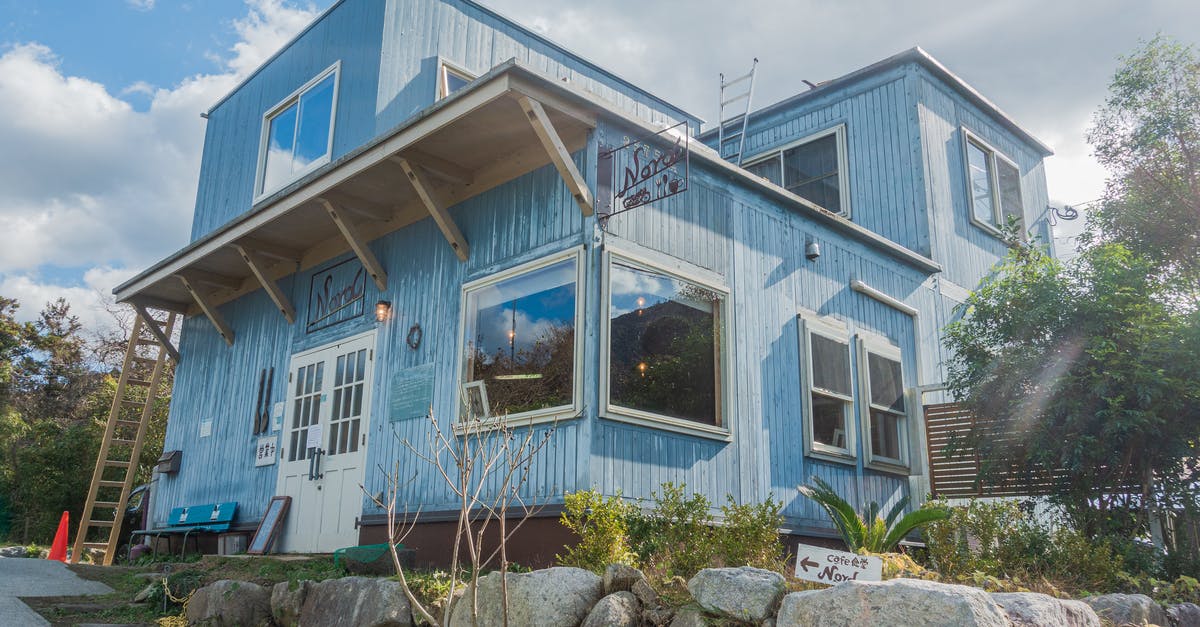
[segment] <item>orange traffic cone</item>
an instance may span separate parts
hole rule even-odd
[[[47,559],[67,562],[67,550],[69,519],[69,513],[64,510],[56,534]]]

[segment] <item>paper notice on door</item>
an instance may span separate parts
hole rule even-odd
[[[320,448],[322,441],[322,424],[315,424],[317,425],[312,425],[308,428],[306,444],[306,448]]]
[[[273,430],[277,431],[281,429],[282,425],[282,422],[285,410],[285,402],[275,402],[272,409]]]

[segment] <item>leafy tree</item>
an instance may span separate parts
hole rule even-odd
[[[1193,309],[1200,305],[1200,57],[1195,49],[1159,35],[1126,58],[1111,83],[1109,98],[1097,113],[1088,138],[1099,161],[1113,173],[1101,202],[1091,215],[1085,242],[1118,242],[1148,259],[1151,272],[1164,282],[1166,296]]]
[[[974,443],[984,461],[981,472],[983,482],[1013,470],[1031,477],[1057,476],[1054,496],[1081,530],[1090,535],[1129,532],[1146,524],[1144,503],[1170,501],[1182,495],[1164,493],[1161,479],[1191,472],[1200,431],[1200,387],[1194,373],[1200,370],[1200,317],[1175,311],[1159,297],[1162,287],[1151,271],[1154,262],[1137,257],[1121,244],[1097,244],[1064,264],[1033,248],[1015,249],[969,298],[960,319],[947,327],[946,342],[952,353],[948,382],[955,395],[980,415],[997,422],[992,430],[977,433]]]

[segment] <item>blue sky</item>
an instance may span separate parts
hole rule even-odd
[[[187,243],[205,124],[199,116],[334,0],[0,0],[0,172],[0,294],[22,300],[21,318],[31,319],[46,300],[66,296],[89,327],[111,324],[101,302],[113,286]],[[856,0],[837,3],[818,0],[699,0],[647,3],[642,0],[483,0],[486,4],[705,119],[714,119],[718,72],[741,74],[755,55],[761,60],[754,102],[760,107],[806,89],[802,81],[831,79],[915,45],[922,46],[1057,151],[1045,164],[1051,200],[1076,204],[1099,196],[1106,173],[1092,160],[1084,136],[1092,115],[1104,97],[1118,58],[1160,31],[1190,44],[1200,44],[1200,1],[1162,0],[1134,4],[1107,0],[1009,0],[993,3],[964,3],[959,0]]]

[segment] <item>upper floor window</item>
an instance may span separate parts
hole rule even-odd
[[[527,264],[464,286],[464,346],[463,377],[464,412],[469,419],[557,417],[577,411],[579,350],[576,331],[581,327],[582,308],[578,293],[580,264],[578,251],[572,252]]]
[[[802,139],[777,151],[753,159],[743,166],[747,170],[785,188],[819,206],[828,210],[848,217],[850,212],[845,176],[848,169],[846,157],[846,126],[842,124]]]
[[[727,382],[725,332],[727,294],[721,288],[623,257],[609,256],[607,272],[608,308],[604,367],[607,371],[604,389],[604,410],[607,417],[673,430],[725,436],[728,432],[724,415]]]
[[[256,196],[270,193],[330,160],[338,79],[338,64],[335,64],[268,112],[264,120]]]
[[[437,99],[441,99],[461,89],[476,78],[465,71],[451,65],[443,60],[439,62]]]
[[[1017,165],[979,138],[964,130],[966,145],[967,178],[972,220],[991,231],[1006,226],[1011,219],[1019,228],[1019,232],[1024,236],[1024,213],[1021,192],[1020,172]]]

